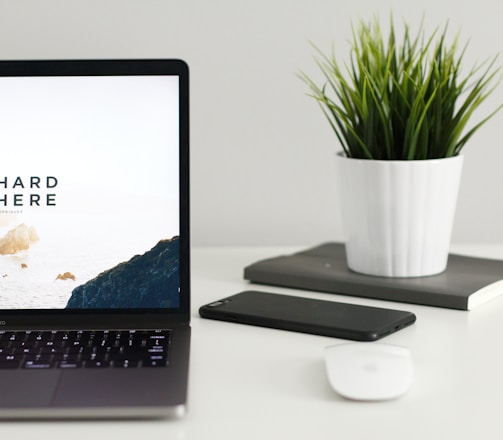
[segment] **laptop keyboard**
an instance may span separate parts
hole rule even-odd
[[[0,331],[0,368],[46,369],[51,368],[122,368],[159,367],[167,365],[170,334],[169,330],[103,331],[89,331]]]

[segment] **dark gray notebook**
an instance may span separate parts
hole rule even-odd
[[[347,267],[344,243],[327,243],[293,254],[262,260],[248,266],[244,270],[244,278],[252,282],[287,287],[387,300],[464,310],[470,310],[502,294],[503,290],[503,261],[450,254],[446,271],[435,276],[407,278],[392,278],[363,275],[352,271]]]

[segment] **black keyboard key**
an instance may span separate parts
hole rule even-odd
[[[24,357],[25,362],[26,361],[45,362],[51,362],[52,358],[52,356],[47,354],[29,354]]]
[[[119,368],[135,368],[139,366],[139,361],[135,360],[125,360],[121,361],[117,360],[114,360],[114,367]]]
[[[51,361],[43,360],[29,360],[24,363],[23,368],[28,369],[48,369],[53,367],[53,363]]]
[[[57,363],[61,362],[65,362],[74,363],[79,362],[82,358],[81,356],[77,355],[68,354],[64,353],[60,353],[52,356],[52,360]]]
[[[110,362],[109,361],[99,360],[87,360],[89,361],[85,361],[85,367],[90,368],[107,368],[110,366]]]
[[[21,354],[0,354],[0,361],[20,361],[23,359],[23,355]]]
[[[58,368],[66,369],[70,369],[81,368],[82,366],[82,362],[80,361],[59,361],[61,362],[57,362],[55,366]]]
[[[21,361],[17,360],[0,360],[0,368],[3,369],[16,369],[20,367],[21,363]]]
[[[142,366],[145,367],[163,367],[167,365],[166,361],[152,360],[146,360],[148,361],[144,361]]]
[[[35,354],[39,352],[39,349],[35,347],[24,346],[22,347],[15,347],[10,349],[10,353],[14,355],[22,355]]]

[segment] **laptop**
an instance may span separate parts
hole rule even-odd
[[[183,415],[186,409],[190,335],[189,310],[189,142],[188,67],[180,60],[45,60],[37,61],[0,61],[0,418],[33,418],[174,417]]]

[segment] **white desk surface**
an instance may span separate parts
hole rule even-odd
[[[111,421],[5,422],[0,425],[1,438],[68,440],[112,438],[117,440],[138,439],[216,439],[220,440],[275,439],[411,440],[416,439],[503,439],[503,297],[469,312],[254,285],[245,282],[242,277],[243,267],[259,259],[297,251],[303,248],[199,248],[192,251],[192,340],[188,415],[179,421]],[[201,319],[197,314],[200,305],[250,288],[330,300],[409,310],[417,315],[417,323],[385,338],[381,341],[408,347],[414,356],[415,376],[412,387],[404,396],[392,401],[365,403],[345,400],[331,391],[325,375],[323,352],[325,346],[345,341],[330,338]],[[503,258],[503,246],[452,246],[454,251],[471,255]]]

